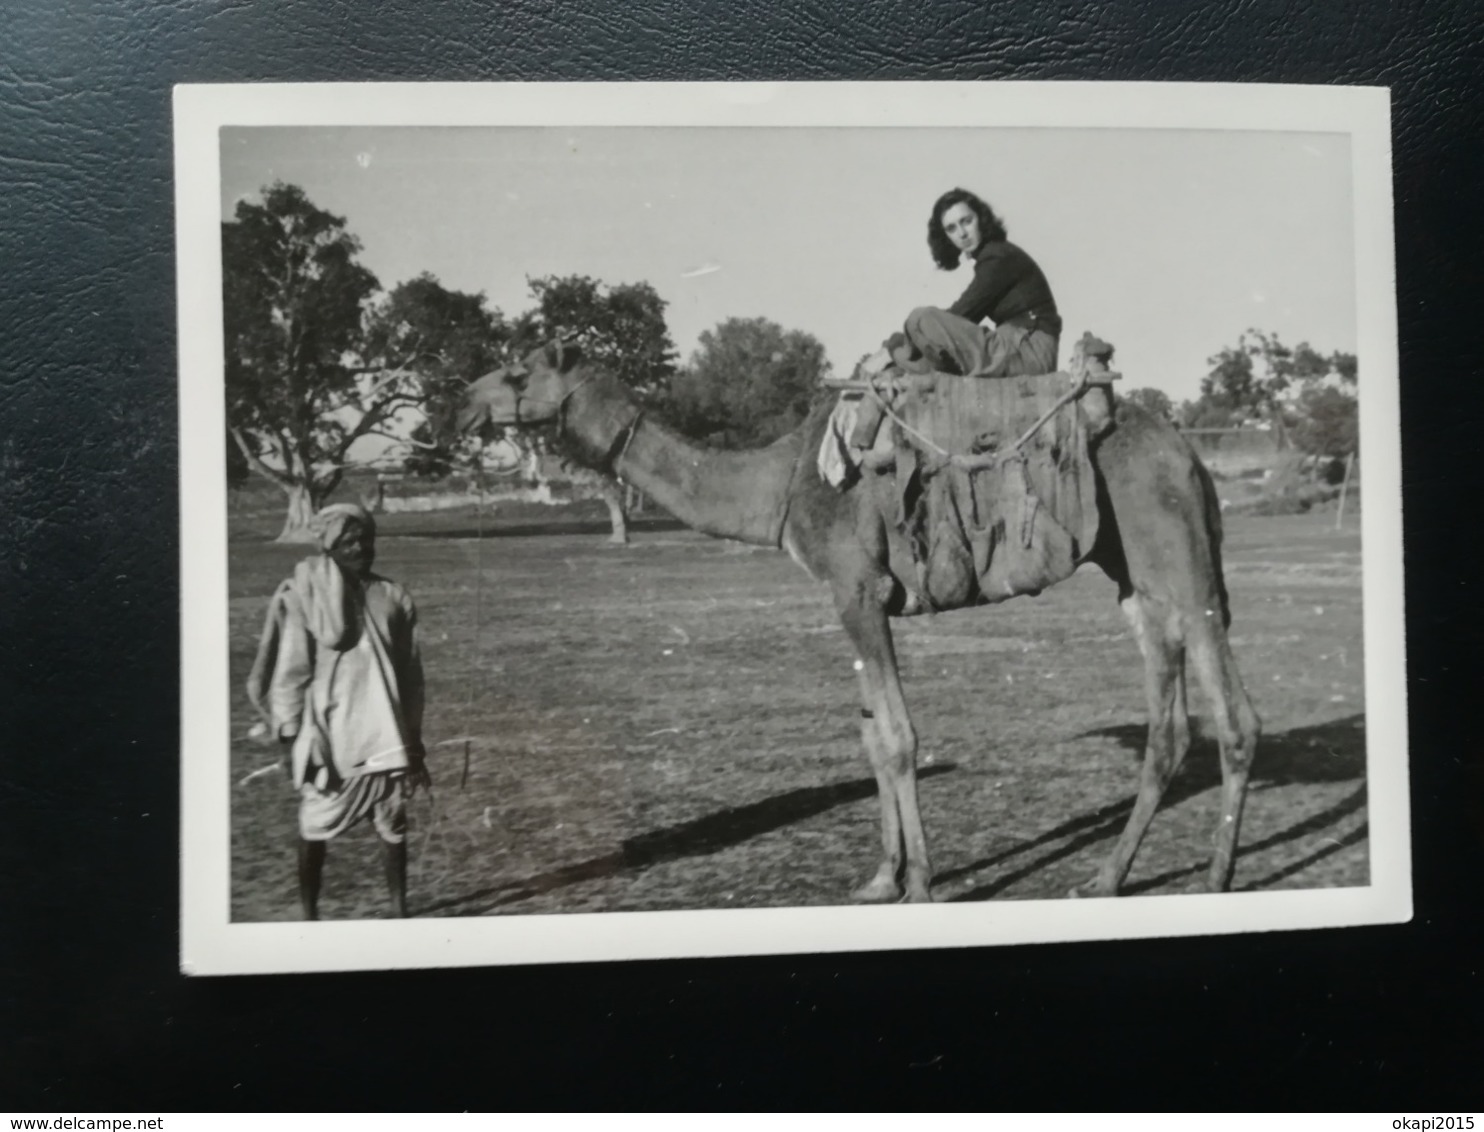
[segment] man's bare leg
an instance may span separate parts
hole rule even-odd
[[[382,842],[388,891],[396,918],[407,918],[406,885],[407,850],[405,841],[393,843],[389,842]]]
[[[298,847],[298,870],[299,892],[304,920],[318,920],[317,909],[327,845],[324,841],[312,841],[301,838]]]

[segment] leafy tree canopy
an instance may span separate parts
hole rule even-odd
[[[1353,392],[1332,386],[1314,385],[1304,390],[1298,398],[1294,423],[1291,430],[1295,442],[1301,450],[1316,455],[1335,457],[1349,456],[1358,452],[1358,402]]]
[[[500,364],[513,332],[501,312],[486,307],[484,296],[448,290],[432,275],[425,273],[400,285],[372,308],[367,317],[364,348],[369,368],[384,375],[410,373],[420,419],[411,429],[405,467],[416,474],[434,477],[447,476],[460,456],[454,447],[435,439],[446,431],[438,426],[454,412],[468,382]]]
[[[1337,351],[1324,356],[1306,341],[1290,349],[1276,334],[1250,329],[1241,335],[1236,345],[1226,347],[1210,358],[1211,371],[1201,380],[1201,397],[1180,407],[1182,425],[1189,428],[1241,427],[1261,422],[1271,425],[1283,444],[1291,440],[1303,450],[1318,455],[1342,456],[1356,451],[1358,415],[1358,368],[1356,355]]]
[[[553,339],[576,340],[581,346],[586,357],[607,369],[647,401],[662,396],[675,372],[676,351],[664,318],[665,302],[648,282],[608,286],[586,275],[529,278],[528,285],[537,305],[515,320],[513,328],[514,352],[523,353]]]
[[[733,318],[702,334],[699,347],[686,367],[675,378],[664,409],[681,430],[725,447],[757,447],[768,443],[799,425],[808,413],[830,369],[822,343],[804,331],[789,330],[763,318]]]
[[[1150,387],[1131,390],[1121,395],[1121,399],[1136,403],[1154,416],[1167,420],[1174,420],[1174,406],[1169,396],[1161,390]]]
[[[375,435],[397,440],[409,425],[405,416],[450,395],[456,379],[474,377],[481,359],[492,355],[503,324],[484,310],[482,297],[451,293],[425,274],[376,301],[378,279],[356,260],[362,247],[341,218],[315,206],[298,186],[276,183],[264,190],[261,202],[239,201],[232,221],[222,224],[228,421],[231,437],[250,468],[279,485],[288,496],[288,513],[281,539],[303,539],[310,516],[340,483],[355,442]]]
[[[665,302],[648,282],[609,285],[585,275],[528,278],[528,286],[536,304],[503,327],[503,360],[514,360],[555,338],[579,343],[585,357],[620,379],[644,401],[653,403],[663,397],[675,372],[676,351],[664,318]],[[575,449],[548,428],[505,435],[518,447],[539,456],[554,456],[575,467]],[[425,474],[445,474],[461,449],[470,448],[473,442],[450,439],[441,431],[438,447],[429,447],[408,460],[408,469]],[[434,431],[424,428],[418,438],[431,438]]]

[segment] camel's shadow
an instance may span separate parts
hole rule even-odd
[[[1362,780],[1354,791],[1332,806],[1262,840],[1239,846],[1238,858],[1330,828],[1365,806],[1365,716],[1360,713],[1337,720],[1262,737],[1259,744],[1252,772],[1253,792],[1296,783],[1331,783]],[[952,883],[1044,845],[1057,843],[1056,848],[987,883],[951,897],[954,902],[986,900],[1052,864],[1119,835],[1133,806],[1132,797],[1077,817],[990,856],[937,876],[938,883]],[[1214,739],[1198,734],[1182,767],[1166,791],[1160,807],[1162,811],[1220,784],[1219,750]],[[1267,887],[1367,837],[1368,827],[1364,824],[1302,860],[1242,888]],[[1093,730],[1079,737],[1110,737],[1142,759],[1147,729],[1144,724],[1126,724]],[[1205,864],[1195,864],[1126,885],[1122,891],[1132,895],[1202,874]]]
[[[1365,776],[1365,717],[1362,712],[1339,719],[1261,737],[1253,766],[1252,781],[1256,789],[1280,785],[1347,781]],[[1203,733],[1198,720],[1191,720],[1195,734],[1187,757],[1167,790],[1165,805],[1184,799],[1220,783],[1219,751],[1215,739]],[[1137,760],[1142,760],[1147,732],[1145,723],[1113,725],[1084,733],[1077,738],[1113,738]]]
[[[878,787],[874,777],[793,790],[747,805],[726,809],[669,827],[650,831],[624,841],[616,851],[533,876],[489,887],[414,909],[413,915],[444,912],[460,915],[477,915],[569,885],[642,870],[666,861],[703,856],[746,842],[758,836],[808,819],[835,807],[874,798]],[[954,771],[954,763],[942,763],[920,770],[919,781]]]
[[[494,539],[539,536],[601,536],[610,533],[612,524],[606,519],[584,519],[580,518],[520,523],[516,522],[492,523],[484,528],[472,527],[452,527],[445,529],[399,531],[393,528],[386,532],[399,538],[446,540]],[[684,524],[672,518],[655,516],[629,519],[627,526],[630,534],[675,532],[689,529]]]
[[[874,777],[799,789],[629,838],[614,852],[418,907],[413,914],[481,915],[567,886],[643,870],[662,862],[708,855],[841,806],[874,798],[878,789]],[[1335,783],[1365,778],[1365,715],[1358,715],[1266,736],[1260,742],[1253,770],[1254,791],[1295,783]],[[987,900],[1056,862],[1119,835],[1133,805],[1129,797],[1072,818],[1028,839],[967,865],[937,874],[936,883],[947,886],[1046,845],[1055,847],[991,881],[948,898],[953,901]],[[1167,790],[1160,809],[1168,809],[1220,783],[1219,755],[1215,740],[1200,735],[1199,728],[1183,766]],[[1338,823],[1365,806],[1366,789],[1363,780],[1344,799],[1272,836],[1239,848],[1238,857],[1317,833]],[[1300,861],[1244,887],[1267,887],[1365,838],[1368,830],[1364,824]],[[1142,757],[1147,727],[1131,723],[1093,730],[1075,738],[1112,738],[1138,757]],[[1205,865],[1197,863],[1128,885],[1124,891],[1132,895],[1202,873]],[[918,779],[924,781],[957,769],[951,762],[920,769]]]

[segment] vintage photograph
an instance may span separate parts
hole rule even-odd
[[[1344,88],[983,84],[178,87],[176,97],[183,535],[182,969],[205,974],[973,945],[1390,923],[1410,917],[1389,121],[1385,91]]]

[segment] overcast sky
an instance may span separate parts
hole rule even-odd
[[[1305,339],[1322,352],[1356,350],[1353,225],[1349,138],[1342,134],[1118,129],[520,128],[273,127],[222,130],[222,215],[276,179],[297,184],[321,207],[343,217],[364,246],[362,260],[387,288],[427,270],[452,289],[484,292],[491,304],[512,315],[531,306],[526,277],[581,272],[608,283],[648,281],[668,304],[666,318],[682,359],[690,357],[701,332],[730,317],[763,316],[819,337],[840,374],[894,330],[914,305],[949,305],[968,282],[967,268],[948,274],[932,267],[924,238],[932,200],[954,185],[977,191],[1004,217],[1011,237],[1045,269],[1065,321],[1061,361],[1084,329],[1113,342],[1126,388],[1154,385],[1179,400],[1195,396],[1209,356],[1251,327],[1277,332],[1290,346]]]

